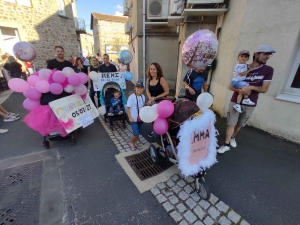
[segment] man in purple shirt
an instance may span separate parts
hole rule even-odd
[[[236,134],[238,133],[241,128],[245,126],[248,119],[249,119],[257,104],[259,93],[266,93],[270,85],[273,75],[273,68],[265,64],[275,51],[271,46],[267,45],[260,45],[254,53],[253,58],[253,62],[249,65],[249,69],[253,70],[246,75],[245,81],[249,83],[249,86],[245,86],[239,89],[234,88],[230,85],[229,89],[234,91],[230,102],[228,111],[227,116],[227,124],[225,144],[216,151],[220,154],[222,154],[230,150],[230,146],[235,148],[237,145],[235,139]],[[249,95],[250,100],[256,104],[252,106],[246,105],[242,105],[242,113],[237,112],[233,107],[234,103],[236,105],[238,93],[241,93],[245,95]]]

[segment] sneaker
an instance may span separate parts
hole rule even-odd
[[[20,117],[19,116],[19,114],[17,113],[8,112],[8,116]]]
[[[242,113],[241,106],[239,104],[235,104],[233,107],[234,109],[240,113]]]
[[[230,148],[231,147],[227,146],[224,145],[220,147],[217,151],[220,155],[221,154],[225,153],[225,152],[230,150]]]
[[[114,114],[112,113],[108,113],[108,116],[114,116]]]
[[[153,131],[147,135],[149,136],[147,137],[153,137],[154,133],[154,131]]]
[[[6,122],[10,122],[15,121],[19,119],[20,119],[20,117],[16,117],[8,116],[8,118],[6,118],[2,121]]]
[[[255,105],[254,101],[253,103],[248,97],[246,100],[245,98],[242,102],[242,104],[249,105]]]
[[[123,111],[119,111],[118,114],[118,115],[122,115],[123,113]]]
[[[0,134],[2,134],[8,132],[8,129],[0,129]]]
[[[237,142],[236,144],[235,138],[231,138],[230,143],[231,147],[235,147],[234,148],[237,146]]]

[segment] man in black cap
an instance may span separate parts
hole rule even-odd
[[[260,93],[265,93],[268,91],[273,75],[274,71],[272,67],[266,65],[266,63],[275,51],[271,46],[267,45],[260,45],[256,50],[253,55],[253,62],[248,66],[251,70],[246,76],[245,81],[249,83],[249,86],[245,86],[239,89],[234,88],[230,85],[230,90],[234,91],[230,102],[228,111],[227,116],[227,124],[225,144],[216,151],[220,154],[222,154],[230,150],[230,146],[235,148],[237,145],[235,139],[236,134],[238,133],[241,128],[245,126],[247,121],[250,117],[256,106],[259,94]],[[249,95],[250,100],[255,103],[252,105],[246,105],[242,104],[242,113],[240,113],[233,108],[233,105],[237,103],[237,98],[240,93],[244,95]]]

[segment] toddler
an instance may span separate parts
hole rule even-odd
[[[252,69],[248,69],[248,65],[246,63],[249,59],[250,54],[249,51],[245,50],[244,50],[240,52],[237,59],[238,61],[238,65],[237,63],[233,74],[233,78],[231,83],[233,88],[241,88],[245,86],[249,86],[249,84],[248,83],[244,81],[246,77],[247,74],[252,71]],[[241,106],[241,100],[242,102],[242,104],[249,105],[255,105],[255,103],[250,100],[248,95],[244,95],[240,93],[237,98],[237,103],[232,107],[240,113],[242,113]]]
[[[110,103],[111,103],[111,107],[109,109],[108,116],[120,115],[124,113],[123,112],[121,108],[122,101],[121,97],[121,93],[117,90],[114,90],[113,94],[114,96],[115,97],[111,98]]]

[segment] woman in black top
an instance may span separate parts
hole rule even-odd
[[[159,64],[155,62],[149,66],[149,67],[147,71],[147,82],[146,80],[147,85],[146,92],[148,99],[149,99],[148,104],[150,104],[158,98],[166,97],[169,93],[169,87],[168,83],[164,77],[163,72]]]
[[[96,103],[95,102],[95,92],[96,94],[98,107],[100,107],[101,106],[99,96],[100,98],[100,91],[94,91],[93,82],[89,77],[88,86],[89,91],[90,89],[90,97],[95,106],[97,107]],[[96,57],[92,57],[92,65],[88,67],[88,75],[89,75],[91,71],[100,72],[99,65],[98,61]]]
[[[76,65],[73,68],[76,73],[80,73],[81,72],[87,74],[88,74],[88,69],[87,67],[83,65],[83,62],[81,58],[79,57],[77,57],[74,64]],[[84,85],[87,87],[88,87],[88,82]]]
[[[168,83],[164,77],[163,72],[160,65],[158,63],[154,62],[149,66],[147,70],[146,93],[149,100],[147,105],[150,105],[158,98],[166,97],[169,93],[169,87]],[[153,131],[149,134],[148,135],[149,137],[153,137],[154,132]]]
[[[13,56],[9,56],[8,58],[8,62],[3,66],[8,72],[9,70],[9,73],[12,79],[13,78],[21,78],[22,72],[22,65],[16,61],[16,60]]]

